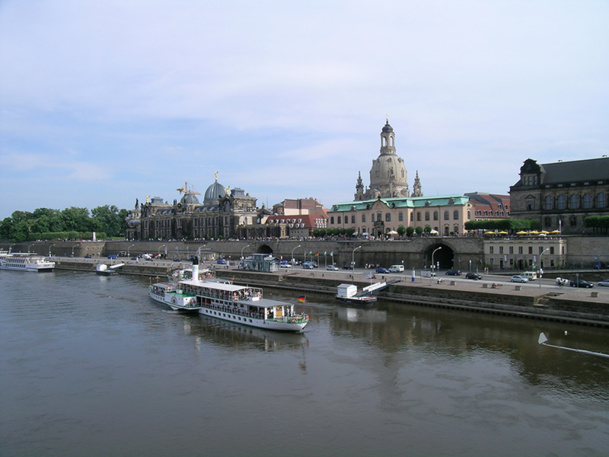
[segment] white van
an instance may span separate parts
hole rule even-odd
[[[525,277],[525,278],[529,279],[529,281],[538,279],[538,273],[535,271],[529,271],[521,274],[521,276]]]
[[[392,273],[399,273],[404,272],[404,266],[402,265],[391,265],[388,270]]]

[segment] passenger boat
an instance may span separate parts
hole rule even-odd
[[[174,283],[170,282],[152,284],[149,288],[149,296],[154,300],[163,304],[167,305],[176,311],[198,312],[201,307],[197,303],[196,295],[187,294]]]
[[[157,301],[169,305],[172,309],[187,310],[197,310],[203,315],[244,325],[270,330],[296,332],[302,331],[309,321],[309,316],[304,313],[296,313],[293,304],[277,301],[263,297],[263,290],[260,288],[234,284],[230,281],[222,281],[209,278],[205,279],[199,279],[198,264],[193,264],[192,278],[178,281],[177,284],[169,283],[159,283],[151,285],[149,289],[149,295]]]
[[[14,253],[2,252],[0,255],[0,269],[9,270],[35,272],[52,272],[55,266],[55,262],[48,261],[42,256],[26,253]]]

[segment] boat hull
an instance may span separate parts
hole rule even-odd
[[[210,317],[243,325],[269,330],[291,332],[299,332],[303,330],[308,323],[308,318],[304,319],[293,317],[288,317],[276,319],[262,319],[230,312],[228,311],[215,309],[204,306],[200,308],[199,313]]]

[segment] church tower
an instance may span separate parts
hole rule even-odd
[[[387,119],[386,123],[383,127],[381,134],[381,146],[378,158],[374,160],[370,172],[370,185],[368,190],[365,195],[365,199],[400,197],[409,197],[409,192],[406,168],[403,159],[397,155],[395,145],[395,134]]]
[[[356,201],[360,201],[364,200],[364,187],[363,182],[361,176],[361,172],[358,172],[358,177],[356,187],[356,192],[354,196],[354,200]]]
[[[415,180],[413,186],[413,192],[411,196],[412,197],[423,197],[422,188],[417,169]]]

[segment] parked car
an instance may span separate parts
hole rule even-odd
[[[115,254],[110,254],[112,255],[108,255],[108,259],[117,259],[117,255]]]
[[[483,279],[482,278],[482,276],[477,273],[472,272],[468,272],[465,277],[468,279],[479,280]]]
[[[522,283],[528,282],[529,280],[529,279],[523,276],[519,275],[515,275],[511,277],[511,282]]]
[[[292,268],[292,265],[286,261],[283,261],[279,263],[280,268]]]
[[[391,272],[389,270],[385,268],[379,267],[380,268],[376,268],[376,273],[386,274]]]
[[[585,288],[591,288],[595,286],[591,283],[587,281],[579,279],[575,279],[577,280],[571,280],[570,286],[572,287]]]
[[[342,268],[346,270],[354,270],[353,265],[348,264],[344,263]]]
[[[404,266],[400,264],[396,264],[398,265],[392,265],[389,267],[389,271],[392,273],[399,273],[404,272]]]
[[[597,283],[598,286],[605,287],[609,287],[609,279],[606,279],[608,280],[601,281]]]
[[[91,254],[87,254],[83,257],[86,258],[91,258]]]
[[[317,268],[316,264],[314,262],[308,261],[302,263],[302,267],[305,269],[312,269]]]
[[[445,275],[460,276],[462,274],[460,270],[448,270],[445,274]]]
[[[340,269],[337,266],[333,265],[327,265],[326,268],[326,270],[337,271]]]

